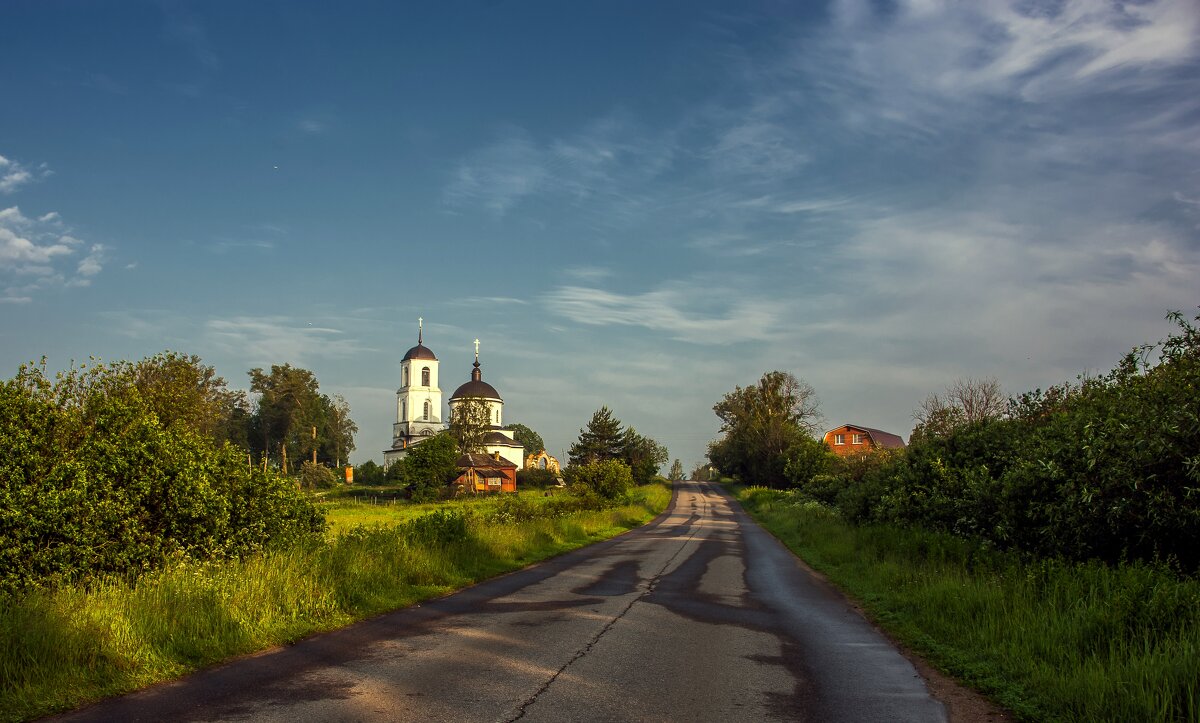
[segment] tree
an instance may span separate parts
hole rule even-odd
[[[669,480],[676,481],[682,480],[684,476],[684,472],[682,464],[679,459],[675,459],[671,467],[669,474]]]
[[[546,449],[542,437],[536,432],[527,426],[519,423],[508,424],[508,428],[514,432],[514,439],[523,446],[526,454],[535,454]]]
[[[253,419],[254,437],[254,451],[264,454],[271,460],[282,462],[285,455],[293,461],[293,467],[298,467],[306,451],[310,451],[313,445],[310,430],[320,416],[322,405],[317,381],[312,372],[286,364],[272,366],[269,375],[258,367],[249,372],[252,392],[259,394],[257,409]]]
[[[459,472],[457,461],[460,454],[457,441],[449,432],[441,432],[409,448],[407,455],[392,468],[399,467],[397,477],[408,484],[414,500],[423,501],[433,500],[445,486],[458,476]],[[393,476],[389,469],[389,479]]]
[[[258,368],[250,370],[251,391],[259,395],[255,411],[250,418],[250,447],[252,451],[282,464],[285,452],[289,471],[298,471],[303,461],[311,460],[315,451],[318,463],[340,466],[354,448],[354,435],[359,429],[350,417],[350,405],[339,395],[332,398],[320,393],[318,382],[311,371],[285,364],[272,366],[269,374]]]
[[[382,467],[372,460],[368,460],[355,468],[353,477],[354,483],[360,485],[375,486],[384,484],[386,481],[386,474]]]
[[[457,401],[452,411],[449,429],[450,434],[456,442],[460,453],[466,454],[483,452],[484,446],[484,439],[491,427],[491,411],[487,401],[479,397],[466,397]]]
[[[134,363],[118,362],[109,367],[114,375],[125,377],[159,419],[164,427],[181,426],[219,441],[230,441],[245,447],[247,442],[248,406],[244,392],[228,390],[224,378],[217,376],[214,367],[203,364],[198,356],[167,351]]]
[[[977,378],[959,378],[947,387],[942,395],[930,394],[912,415],[917,424],[912,435],[913,441],[931,437],[944,437],[960,426],[1002,418],[1010,405],[995,377]]]
[[[691,473],[690,479],[698,481],[708,481],[712,476],[712,466],[709,464],[703,463],[696,466]]]
[[[354,436],[358,430],[357,426],[350,417],[350,408],[343,396],[339,394],[332,398],[322,397],[326,421],[328,442],[333,446],[334,467],[340,467],[343,461],[348,462],[349,453],[355,449]]]
[[[631,425],[621,435],[623,460],[630,466],[634,482],[638,484],[646,484],[655,476],[662,465],[666,463],[669,458],[668,450],[654,440],[639,434]]]
[[[725,436],[709,445],[709,458],[722,472],[736,476],[747,482],[775,487],[787,486],[785,453],[790,447],[808,438],[819,428],[819,406],[813,387],[787,372],[773,371],[765,374],[755,386],[737,387],[712,408],[722,422],[721,431]]]
[[[568,450],[569,462],[571,466],[601,461],[623,459],[625,451],[625,442],[623,438],[620,421],[615,418],[612,412],[606,405],[593,414],[592,418],[586,427],[580,430],[579,438]]]

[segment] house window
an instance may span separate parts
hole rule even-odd
[[[855,433],[852,437],[852,443],[856,445],[861,445],[863,442],[862,434]]]
[[[423,420],[426,421],[430,420],[431,406],[430,401],[426,400],[423,407]]]
[[[844,434],[834,434],[834,441],[835,445],[845,445]]]
[[[430,370],[428,367],[424,367],[421,374],[422,382],[422,386],[427,387],[431,386],[430,383]]]

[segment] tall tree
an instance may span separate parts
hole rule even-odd
[[[657,474],[662,465],[666,463],[669,458],[668,450],[663,446],[654,440],[639,434],[631,425],[622,433],[622,452],[624,460],[629,466],[636,484],[646,484]]]
[[[758,384],[746,387],[736,387],[712,408],[721,421],[723,438],[709,445],[709,458],[723,473],[735,475],[747,482],[776,487],[787,486],[785,452],[793,445],[810,436],[819,426],[819,404],[811,386],[787,372],[773,371],[763,375]]]
[[[671,467],[669,474],[669,480],[676,481],[682,480],[684,476],[684,472],[682,464],[679,459],[675,459]]]
[[[508,428],[514,432],[514,439],[523,446],[526,454],[535,454],[541,451],[545,450],[545,444],[541,436],[535,431],[523,424],[518,423],[508,424]]]
[[[121,361],[111,366],[114,373],[128,378],[142,399],[156,415],[164,427],[180,426],[220,441],[231,441],[245,445],[245,430],[248,408],[244,392],[228,390],[224,378],[217,376],[214,367],[203,364],[198,356],[167,351],[134,363]]]
[[[606,405],[594,413],[587,426],[581,429],[578,440],[571,446],[568,452],[570,466],[594,462],[624,459],[625,446],[620,423]]]
[[[484,448],[484,439],[491,427],[491,414],[488,402],[480,397],[467,397],[457,401],[451,412],[449,431],[456,442],[460,453],[465,454],[482,452]]]
[[[327,447],[332,445],[333,467],[340,467],[343,462],[349,463],[349,454],[355,449],[354,436],[358,431],[357,426],[350,417],[350,408],[343,396],[339,394],[331,398],[322,396],[325,414]]]
[[[272,365],[269,375],[258,367],[250,371],[251,391],[260,395],[253,422],[255,451],[266,454],[270,460],[282,461],[284,448],[292,470],[298,469],[301,462],[314,447],[311,429],[322,422],[323,405],[316,378],[311,371],[286,365]]]

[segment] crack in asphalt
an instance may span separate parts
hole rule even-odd
[[[560,676],[564,672],[576,662],[586,656],[611,629],[631,610],[634,605],[652,593],[667,569],[683,551],[687,545],[700,531],[701,526],[696,524],[677,550],[650,579],[644,590],[626,605],[624,609],[605,625],[584,647],[579,650],[565,663],[536,691],[519,706],[513,716],[503,719],[503,723],[512,723],[523,717],[527,711],[537,700]],[[703,499],[703,509],[698,518],[703,519],[709,508],[709,500]],[[689,524],[697,517],[694,513],[684,524]],[[694,502],[691,509],[695,509]]]

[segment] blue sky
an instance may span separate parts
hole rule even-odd
[[[722,394],[773,369],[789,370],[815,386],[828,427],[850,422],[908,435],[917,403],[957,377],[995,375],[1012,394],[1110,368],[1125,350],[1168,334],[1165,312],[1200,305],[1200,7],[1193,0],[908,2],[499,2],[414,4],[378,2],[70,2],[11,0],[0,7],[0,369],[10,377],[20,363],[46,355],[53,370],[87,358],[136,359],[168,348],[198,355],[240,389],[250,368],[288,362],[314,370],[325,393],[345,395],[358,425],[358,463],[388,447],[401,359],[424,316],[427,344],[439,355],[446,395],[469,376],[474,337],[481,340],[484,377],[506,397],[506,418],[535,428],[558,455],[602,403],[692,467],[718,428],[710,407]]]

